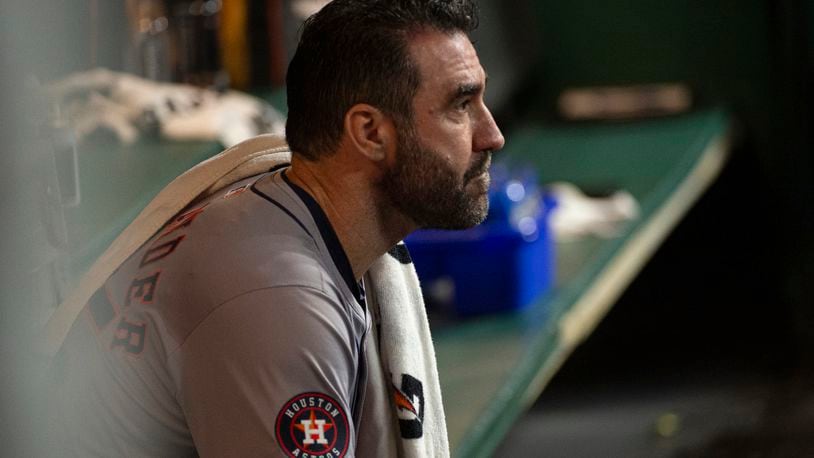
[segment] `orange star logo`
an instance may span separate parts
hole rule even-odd
[[[315,410],[311,409],[310,413],[310,417],[308,421],[301,422],[293,426],[307,436],[310,432],[311,439],[315,440],[319,439],[320,435],[314,432],[313,426],[317,424],[316,422],[317,418]],[[327,419],[322,429],[323,434],[333,428],[334,424],[330,422],[331,421]],[[310,452],[310,447],[305,446],[303,449]]]

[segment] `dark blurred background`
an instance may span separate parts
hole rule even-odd
[[[732,112],[734,141],[730,160],[719,179],[672,234],[591,337],[572,356],[535,405],[503,443],[496,456],[539,450],[539,456],[810,456],[814,451],[814,397],[812,393],[814,366],[814,166],[812,159],[812,85],[814,78],[814,1],[665,1],[558,2],[541,0],[512,7],[495,6],[492,12],[520,36],[506,40],[507,54],[533,58],[526,71],[508,83],[516,90],[498,105],[501,117],[511,126],[532,119],[557,123],[556,98],[564,88],[682,80],[692,88],[695,107],[722,105]],[[666,418],[677,426],[668,439],[656,433],[659,419]],[[491,21],[484,21],[485,39],[491,32]]]

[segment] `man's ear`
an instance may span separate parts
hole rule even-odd
[[[390,117],[386,115],[378,109],[368,104],[356,104],[346,112],[344,120],[345,133],[349,142],[358,151],[372,161],[380,162],[385,160],[396,148],[396,135],[395,126]]]

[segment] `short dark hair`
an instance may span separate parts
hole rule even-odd
[[[289,145],[294,152],[312,160],[336,150],[343,131],[343,120],[347,110],[357,103],[367,103],[381,110],[399,123],[412,121],[412,100],[420,84],[420,75],[408,53],[408,38],[410,34],[428,28],[447,33],[463,32],[467,35],[478,26],[477,8],[472,0],[334,0],[304,22],[297,50],[289,66],[286,79],[288,110],[286,133]]]

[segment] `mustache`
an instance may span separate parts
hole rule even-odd
[[[475,178],[487,172],[491,164],[492,151],[487,151],[482,153],[478,159],[465,173],[463,178],[464,184]]]

